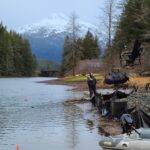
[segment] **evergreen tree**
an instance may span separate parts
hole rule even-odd
[[[2,26],[4,25],[0,24],[0,69],[1,73],[4,73],[4,71],[6,75],[9,74],[10,70],[11,72],[13,68],[13,51],[10,39],[10,37],[6,29],[7,28]]]
[[[110,52],[109,50],[107,55],[108,55],[112,57],[118,57],[118,53],[119,54],[124,50],[124,46],[126,46],[128,50],[132,50],[134,42],[136,39],[146,34],[150,34],[150,1],[148,0],[126,0],[126,1],[123,6],[123,11],[121,16],[119,20],[115,36],[114,37],[112,45],[112,49]],[[145,53],[149,54],[148,53],[148,49],[144,49]]]
[[[62,58],[62,63],[61,70],[62,74],[63,74],[74,69],[77,66],[78,63],[81,58],[82,53],[80,43],[80,39],[79,39],[75,42],[73,42],[72,38],[71,38],[68,36],[66,36],[64,44],[64,46]],[[75,72],[75,69],[73,72],[73,76]]]
[[[33,63],[34,59],[33,61],[33,55],[32,55],[30,46],[28,41],[23,39],[22,40],[22,46],[21,50],[22,64],[22,68],[23,70],[22,71],[23,75],[28,76],[32,74],[34,68],[33,67]]]
[[[80,44],[79,46],[78,35],[80,30],[80,26],[78,25],[77,18],[76,14],[73,13],[70,17],[70,21],[68,25],[68,27],[69,35],[66,37],[64,45],[63,59],[62,64],[62,72],[65,71],[69,70],[70,72],[72,69],[72,74],[75,75],[75,68],[77,65],[80,59],[81,55]]]
[[[88,59],[99,58],[100,52],[100,50],[98,42],[98,38],[93,36],[93,34],[89,31],[88,30],[85,36],[82,41],[83,54],[82,57],[83,61],[84,59]]]
[[[69,36],[66,36],[64,43],[64,45],[62,57],[61,73],[63,74],[71,69],[69,63],[69,58],[68,60],[69,55],[70,41]]]
[[[125,44],[126,45],[132,45],[133,42],[134,44],[135,39],[139,37],[141,35],[147,32],[147,24],[146,24],[148,17],[144,15],[148,13],[146,11],[145,13],[145,8],[147,8],[146,1],[148,2],[148,0],[142,1],[144,0],[127,0],[124,6],[123,12],[121,17],[120,20],[118,27],[113,43],[113,49],[117,52],[121,52],[123,49]],[[149,13],[149,10],[148,11]]]
[[[9,76],[13,75],[20,76],[30,76],[35,68],[36,66],[36,59],[34,55],[32,54],[30,46],[27,40],[23,39],[21,36],[16,33],[12,31],[8,32],[6,28],[1,23],[0,26],[0,75],[5,75],[5,76],[9,75]]]
[[[96,36],[94,37],[92,33],[89,30],[86,35],[83,39],[79,38],[75,40],[73,40],[72,36],[66,36],[64,44],[64,47],[62,56],[62,60],[61,73],[63,74],[72,70],[77,66],[80,60],[88,59],[92,59],[99,58],[100,52],[100,50],[98,42],[98,38]],[[73,72],[75,72],[74,70]]]

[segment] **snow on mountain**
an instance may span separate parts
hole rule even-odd
[[[30,25],[26,25],[18,28],[19,29],[16,29],[17,32],[21,34],[36,34],[40,31],[42,30],[42,32],[43,32],[41,36],[48,37],[49,35],[49,34],[53,33],[58,34],[64,32],[68,31],[67,30],[67,28],[69,21],[69,16],[67,16],[63,14],[52,14],[50,17],[43,20],[37,23],[34,23]],[[82,34],[84,34],[88,31],[87,30],[93,31],[92,32],[96,33],[96,26],[93,25],[89,23],[82,21],[78,19],[77,21],[80,27],[80,29],[82,32]]]
[[[37,23],[34,23],[30,25],[26,25],[15,30],[17,32],[23,36],[25,38],[29,40],[32,50],[32,52],[36,55],[37,59],[42,59],[49,60],[53,61],[57,63],[61,63],[61,59],[62,55],[63,47],[65,36],[69,33],[67,29],[70,18],[70,17],[67,16],[63,14],[54,14],[49,17]],[[89,29],[93,34],[95,34],[96,36],[97,30],[96,26],[78,19],[77,22],[80,27],[80,36],[84,36]],[[101,41],[103,40],[101,39],[100,39]],[[103,44],[103,45],[105,44],[101,42]]]

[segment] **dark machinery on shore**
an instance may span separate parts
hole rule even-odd
[[[123,149],[130,150],[149,150],[150,144],[150,116],[146,113],[139,107],[139,102],[137,105],[137,101],[135,107],[128,109],[127,101],[123,99],[130,95],[131,93],[127,94],[123,92],[118,90],[118,85],[121,85],[130,79],[128,77],[126,74],[121,74],[118,69],[118,71],[113,71],[106,76],[104,82],[104,83],[109,84],[114,84],[117,88],[115,92],[110,94],[105,95],[105,96],[101,94],[99,98],[96,99],[100,101],[97,101],[99,110],[102,114],[102,116],[107,117],[109,114],[112,118],[116,118],[121,121],[120,122],[122,127],[123,133],[123,134],[115,136],[108,136],[109,134],[106,135],[101,137],[99,144],[102,148],[106,149],[123,150]],[[120,63],[122,68],[129,68],[136,65],[141,65],[141,58],[143,50],[143,47],[141,46],[142,42],[150,42],[150,35],[148,36],[141,37],[136,39],[134,43],[133,50],[131,51],[125,51],[121,53],[120,58]],[[103,116],[103,109],[107,109],[106,110]],[[122,96],[117,96],[120,95]]]
[[[146,36],[142,36],[136,39],[134,43],[134,45],[132,51],[128,51],[126,50],[121,53],[120,58],[120,63],[121,67],[125,68],[126,67],[130,67],[136,65],[141,65],[141,56],[143,51],[143,47],[141,46],[143,42],[150,42],[150,35],[144,35]]]
[[[132,91],[129,93],[128,93],[124,91],[118,90],[114,90],[114,91],[109,93],[103,94],[100,93],[95,96],[94,98],[95,102],[95,106],[96,106],[99,112],[103,117],[120,118],[122,114],[127,108],[127,103],[126,99],[123,98],[127,98],[130,95]]]
[[[112,69],[112,71],[105,76],[104,83],[107,84],[112,84],[116,85],[123,84],[129,80],[129,78],[126,73],[120,72],[120,69],[118,69],[114,68],[116,69]]]
[[[138,38],[137,40],[135,40],[134,46],[132,51],[125,51],[121,53],[120,57],[120,61],[121,67],[124,67],[136,65],[140,65],[141,63],[141,54],[143,50],[143,48],[141,46],[141,42]]]
[[[124,99],[122,98],[125,98],[131,94],[132,93],[127,94],[123,91],[119,91],[117,87],[121,86],[129,80],[129,78],[125,72],[124,73],[119,70],[121,69],[112,69],[111,72],[106,75],[104,81],[105,84],[113,85],[115,86],[115,90],[113,93],[101,94],[101,93],[96,95],[91,100],[94,105],[97,106],[98,109],[100,113],[102,113],[103,116],[108,116],[106,115],[111,114],[112,117],[116,117],[119,118],[122,112],[126,109],[127,105],[127,101]],[[120,57],[120,61],[121,67],[125,67],[132,66],[136,65],[136,62],[138,62],[137,65],[141,64],[141,54],[143,50],[143,49],[141,46],[142,42],[150,42],[150,35],[142,35],[144,36],[140,36],[135,40],[134,44],[133,49],[132,51],[125,51],[121,53]]]
[[[113,68],[109,74],[105,76],[104,83],[107,84],[111,85],[115,85],[115,89],[111,94],[110,92],[105,94],[101,94],[101,93],[95,96],[95,99],[96,105],[99,111],[102,115],[104,117],[108,117],[108,115],[114,118],[120,118],[122,114],[122,112],[126,109],[127,105],[127,101],[123,98],[127,98],[130,95],[132,91],[131,91],[128,93],[125,92],[125,90],[120,90],[119,91],[118,86],[123,84],[129,80],[129,78],[126,73],[121,72],[118,68]]]

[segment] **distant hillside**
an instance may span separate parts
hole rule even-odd
[[[67,25],[69,21],[69,17],[66,16],[62,14],[54,14],[49,18],[42,21],[41,22],[30,25],[27,25],[16,30],[25,38],[28,39],[31,45],[32,50],[35,55],[36,55],[37,59],[42,59],[54,61],[56,63],[60,64],[61,62],[61,57],[63,48],[64,40],[65,36],[70,33],[67,30]],[[80,27],[81,25],[81,29],[80,36],[86,35],[85,34],[89,29],[92,33],[96,34],[96,30],[97,30],[95,26],[89,23],[78,20]],[[104,44],[103,40],[101,39],[101,42],[100,44],[103,48]]]
[[[37,37],[33,35],[24,34],[23,37],[29,40],[31,47],[32,50],[35,55],[36,55],[37,59],[42,59],[54,61],[56,63],[60,63],[61,61],[62,50],[64,42],[64,34],[54,35],[50,35],[46,38],[41,37]]]

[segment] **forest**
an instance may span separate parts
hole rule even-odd
[[[141,73],[150,71],[150,9],[150,0],[122,0],[116,7],[115,0],[110,0],[106,3],[103,22],[105,23],[106,28],[105,28],[107,35],[105,43],[106,43],[104,53],[102,56],[101,50],[101,46],[99,41],[102,37],[95,35],[88,30],[84,37],[79,36],[80,30],[80,26],[78,25],[77,18],[76,14],[73,13],[70,17],[70,21],[68,25],[69,34],[65,38],[64,42],[64,46],[62,54],[62,60],[60,70],[62,76],[68,73],[74,75],[76,74],[76,69],[79,65],[81,61],[85,61],[89,60],[89,62],[95,59],[99,61],[101,66],[101,70],[109,70],[115,67],[120,67],[120,56],[123,51],[132,51],[134,44],[135,40],[145,38],[149,38],[149,40],[143,41],[141,42],[143,50],[141,56],[141,63],[140,67],[135,67],[135,72]],[[13,31],[7,31],[7,29],[1,22],[0,27],[0,76],[31,76],[33,72],[37,69],[37,62],[36,57],[32,53],[29,42],[20,35]],[[120,9],[121,7],[122,13],[116,18],[114,14],[114,9]]]
[[[0,26],[0,76],[31,76],[33,72],[36,68],[37,62],[36,63],[36,58],[32,53],[29,42],[21,37],[20,35],[15,32],[12,31],[8,32],[6,27],[1,23]]]
[[[118,22],[117,21],[116,31],[113,39],[112,40],[111,45],[107,47],[106,51],[106,55],[105,55],[107,60],[106,61],[111,64],[116,65],[118,64],[118,59],[116,59],[121,53],[122,52],[127,50],[132,52],[134,44],[135,40],[140,39],[141,39],[142,49],[143,47],[142,56],[142,64],[139,68],[138,66],[138,71],[143,72],[141,71],[146,71],[150,70],[150,60],[148,59],[150,55],[150,1],[148,0],[127,0],[123,3],[122,7],[123,10]],[[144,41],[143,39],[148,39]],[[113,63],[110,62],[112,61]]]
[[[99,59],[100,53],[100,47],[98,42],[98,38],[95,36],[89,31],[88,30],[84,38],[77,38],[76,35],[73,34],[72,36],[66,36],[64,44],[64,49],[62,59],[61,73],[64,74],[69,71],[72,70],[72,74],[74,75],[76,74],[75,69],[79,64],[80,61],[84,60]],[[75,32],[77,31],[72,31]],[[74,28],[73,30],[75,30]]]
[[[80,61],[88,59],[89,61],[93,59],[99,59],[101,65],[104,70],[109,70],[115,67],[120,67],[120,56],[123,51],[132,51],[133,49],[135,40],[145,38],[149,39],[141,42],[143,50],[141,56],[142,58],[140,68],[139,66],[133,71],[140,73],[150,70],[150,59],[149,61],[150,53],[150,0],[125,0],[120,2],[116,8],[114,0],[110,0],[106,3],[104,15],[104,22],[106,27],[106,31],[107,35],[106,42],[105,52],[103,56],[101,55],[100,50],[101,45],[98,44],[98,38],[93,36],[88,30],[87,34],[82,38],[78,38],[79,27],[76,21],[76,16],[74,15],[71,16],[70,23],[71,35],[67,36],[65,41],[63,54],[62,67],[62,74],[68,71],[72,71],[73,76],[75,73],[75,69],[78,65]],[[114,13],[114,9],[122,8],[122,13],[116,19]]]

